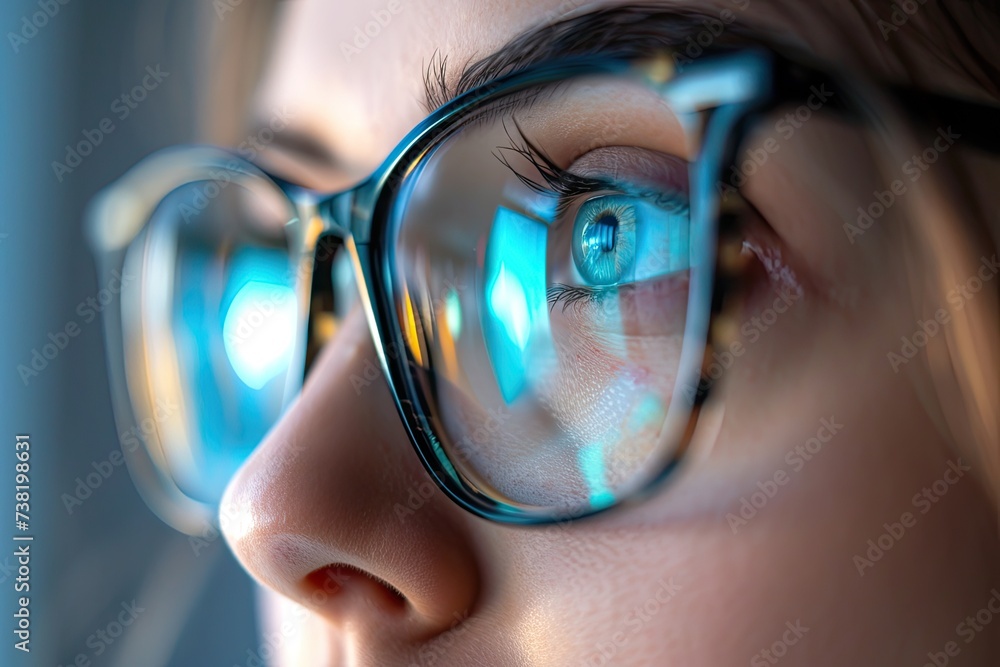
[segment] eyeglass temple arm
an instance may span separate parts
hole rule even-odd
[[[961,133],[963,142],[996,155],[1000,155],[1000,107],[952,96],[924,91],[905,86],[890,85],[885,89],[907,114],[931,126],[952,125]],[[820,67],[804,64],[803,60],[789,60],[779,54],[772,63],[772,72],[775,103],[799,103],[817,90],[825,86],[834,92],[823,102],[824,107],[850,116],[857,114],[857,109],[849,102],[851,98],[834,77]]]
[[[994,154],[1000,155],[1000,108],[965,99],[901,87],[891,87],[890,91],[903,108],[907,109],[909,113],[933,124],[954,125],[955,129],[961,133],[962,141]]]

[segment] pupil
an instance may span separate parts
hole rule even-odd
[[[605,252],[614,250],[618,225],[618,220],[612,213],[605,213],[594,224],[592,230],[593,235],[592,240],[592,244],[599,250]]]

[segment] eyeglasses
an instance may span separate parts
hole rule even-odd
[[[815,112],[862,132],[870,146],[880,137],[879,119],[858,87],[763,49],[718,52],[695,61],[667,52],[639,60],[587,58],[536,67],[473,90],[436,111],[405,138],[373,176],[348,192],[320,193],[293,185],[222,149],[187,146],[151,155],[100,195],[92,206],[90,233],[103,277],[120,270],[125,277],[120,307],[104,310],[116,414],[123,429],[143,424],[140,446],[125,449],[133,476],[149,505],[177,529],[197,533],[213,518],[225,484],[300,391],[307,362],[334,333],[357,288],[382,368],[346,380],[360,393],[382,372],[413,445],[430,476],[451,499],[480,517],[508,523],[541,523],[592,514],[641,497],[678,468],[691,447],[693,428],[738,325],[747,262],[742,230],[754,211],[743,192],[763,162],[798,159],[780,119],[794,133]],[[960,110],[966,138],[996,152],[995,109],[902,90],[888,96],[931,119],[947,107]]]

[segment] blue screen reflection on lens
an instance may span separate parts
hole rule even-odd
[[[538,344],[548,343],[548,325],[546,301],[546,252],[548,228],[545,224],[508,209],[501,207],[497,211],[486,248],[484,266],[483,326],[487,349],[501,394],[508,404],[514,401],[525,388],[532,352]]]

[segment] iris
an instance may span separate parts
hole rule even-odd
[[[627,195],[602,195],[587,200],[578,208],[573,233],[573,259],[582,279],[591,286],[609,286],[647,279],[689,268],[688,231],[689,220],[687,207],[672,201],[662,205],[642,197]]]

